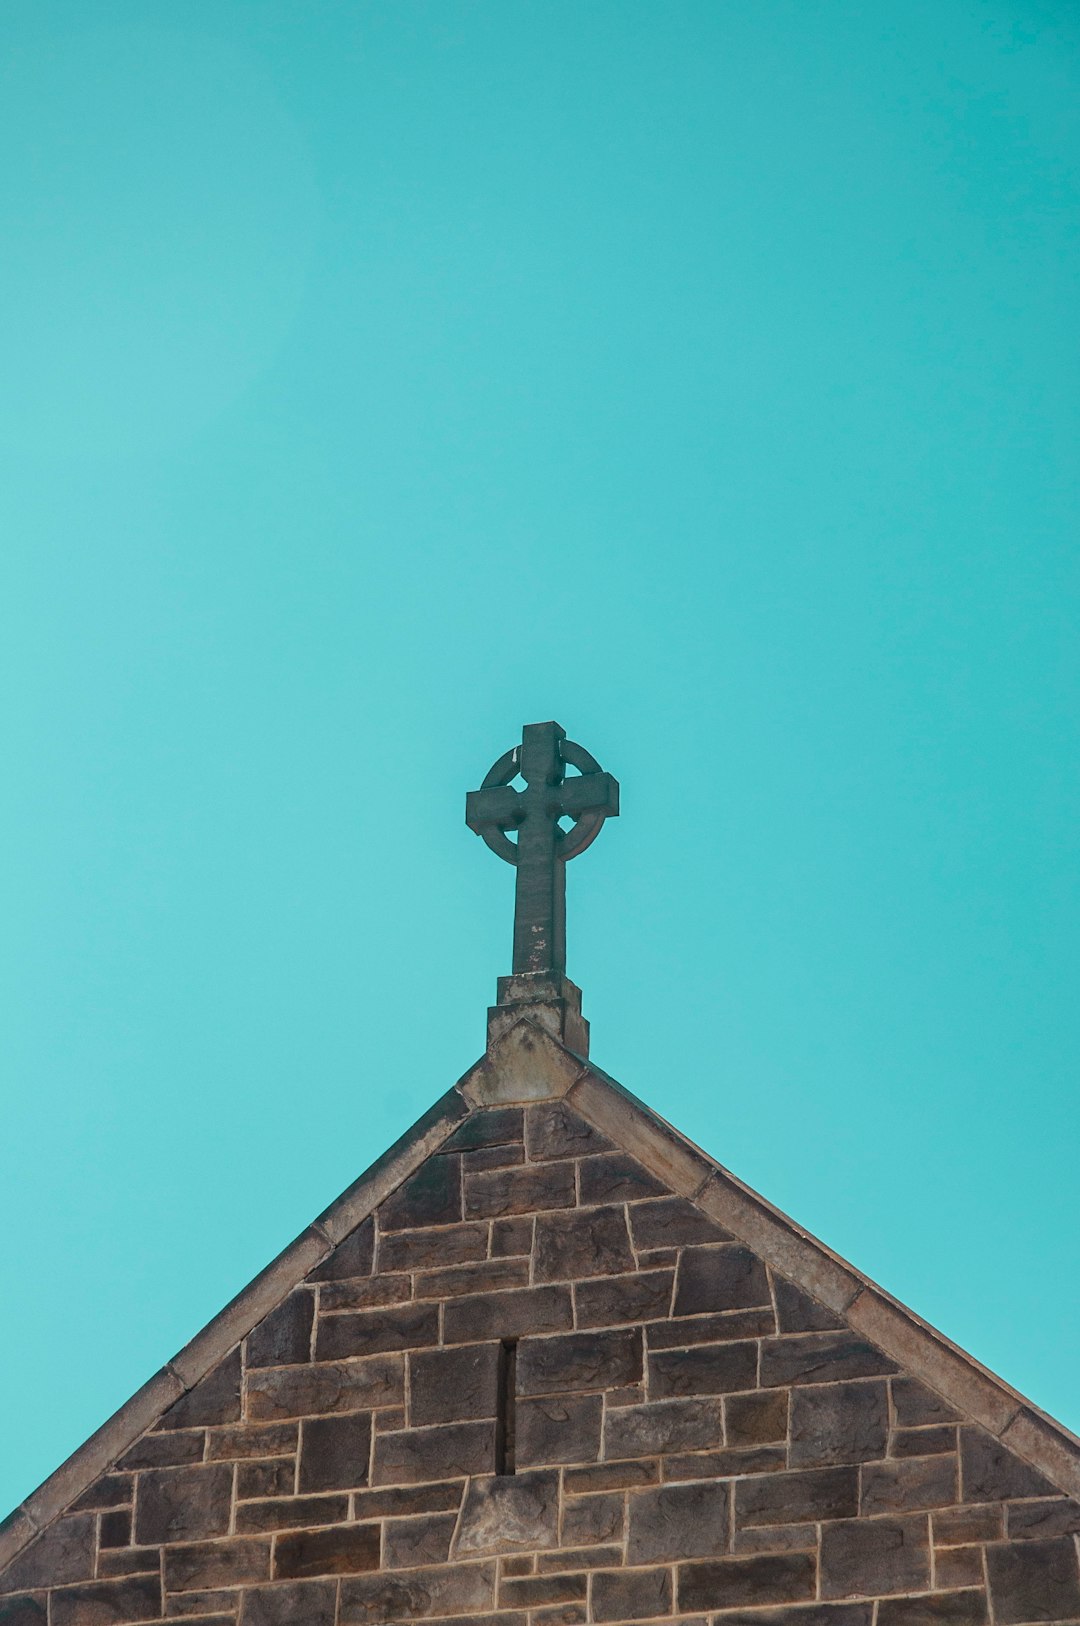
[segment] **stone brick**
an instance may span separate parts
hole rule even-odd
[[[846,1379],[887,1375],[895,1370],[894,1364],[871,1345],[851,1332],[787,1335],[765,1340],[762,1346],[761,1383],[763,1387],[796,1383],[822,1383]]]
[[[745,1342],[672,1349],[649,1355],[649,1395],[654,1399],[700,1394],[717,1394],[748,1389],[757,1382],[758,1347],[756,1343]]]
[[[533,1239],[534,1223],[532,1216],[526,1215],[498,1219],[493,1222],[491,1230],[491,1253],[493,1258],[526,1255],[531,1253]]]
[[[524,1133],[523,1110],[519,1107],[493,1107],[472,1112],[453,1132],[442,1147],[444,1152],[472,1150],[521,1141]]]
[[[797,1470],[741,1481],[735,1487],[735,1527],[770,1525],[850,1518],[858,1513],[858,1469],[854,1465],[818,1469]]]
[[[817,1525],[812,1524],[793,1524],[787,1525],[753,1527],[735,1531],[733,1539],[733,1550],[738,1553],[762,1553],[806,1550],[816,1553],[818,1541]]]
[[[139,1545],[153,1545],[204,1538],[224,1534],[229,1528],[232,1487],[232,1468],[225,1464],[147,1470],[141,1475],[138,1489],[136,1539]]]
[[[701,1481],[666,1485],[632,1494],[628,1504],[629,1526],[626,1562],[631,1565],[718,1555],[728,1549],[728,1486],[722,1482]]]
[[[647,1323],[646,1330],[650,1349],[680,1348],[703,1343],[733,1342],[775,1333],[775,1320],[771,1306],[762,1306],[716,1314]]]
[[[455,1551],[459,1556],[475,1556],[554,1546],[558,1541],[559,1495],[558,1472],[544,1470],[471,1479],[462,1513]]]
[[[891,1455],[898,1457],[913,1457],[937,1454],[955,1453],[957,1449],[957,1431],[954,1425],[937,1425],[937,1426],[894,1430],[890,1444]]]
[[[1004,1510],[1000,1504],[987,1504],[980,1506],[948,1508],[931,1513],[933,1538],[935,1546],[962,1545],[1000,1539],[1004,1532]]]
[[[388,1521],[385,1526],[384,1539],[384,1567],[389,1568],[412,1568],[427,1564],[440,1564],[448,1561],[451,1542],[457,1521],[457,1514],[430,1514],[413,1518]]]
[[[415,1426],[494,1417],[496,1408],[499,1345],[495,1342],[484,1344],[463,1344],[456,1347],[417,1352],[410,1355],[410,1421]]]
[[[727,1609],[733,1606],[795,1602],[814,1598],[817,1572],[813,1556],[805,1553],[729,1557],[680,1565],[678,1572],[678,1606],[680,1611]],[[724,1615],[725,1626],[730,1617]]]
[[[762,1305],[772,1306],[764,1264],[749,1249],[735,1243],[687,1249],[680,1259],[673,1312],[676,1317]]]
[[[244,1590],[238,1626],[301,1626],[334,1626],[336,1583],[317,1580],[256,1587]]]
[[[130,1546],[132,1533],[132,1511],[126,1508],[103,1513],[100,1520],[99,1535],[99,1544],[102,1549]]]
[[[536,1221],[534,1264],[535,1281],[542,1282],[609,1275],[635,1270],[635,1266],[624,1209],[620,1207],[601,1207],[590,1209],[572,1210],[541,1216]]]
[[[97,1579],[119,1578],[130,1575],[151,1573],[157,1576],[161,1566],[161,1549],[154,1547],[143,1548],[125,1547],[116,1549],[103,1549],[99,1552],[97,1568]]]
[[[488,1227],[476,1222],[432,1230],[379,1236],[379,1272],[409,1272],[471,1262],[483,1259],[487,1256]]]
[[[977,1586],[981,1589],[984,1582],[983,1549],[976,1546],[958,1547],[936,1549],[934,1560],[934,1579],[936,1588],[943,1589]]]
[[[323,1313],[346,1309],[366,1309],[408,1301],[412,1296],[412,1278],[405,1274],[388,1274],[324,1284],[320,1292],[320,1307]]]
[[[635,1158],[622,1150],[583,1158],[579,1164],[581,1202],[585,1204],[620,1203],[648,1197],[669,1195],[663,1184],[644,1168]]]
[[[455,1155],[436,1155],[430,1157],[380,1205],[378,1217],[380,1231],[385,1232],[451,1224],[462,1219],[462,1174],[460,1157]]]
[[[364,1487],[368,1482],[371,1434],[371,1414],[364,1412],[307,1418],[302,1426],[298,1489],[302,1493]]]
[[[171,1594],[220,1587],[233,1587],[270,1578],[271,1544],[269,1540],[249,1540],[228,1539],[165,1548],[164,1573],[166,1591]]]
[[[438,1341],[438,1308],[432,1304],[415,1305],[408,1304],[378,1310],[320,1316],[316,1334],[315,1360],[322,1361],[365,1356],[433,1344]]]
[[[669,1568],[600,1572],[595,1575],[592,1590],[592,1617],[597,1622],[629,1621],[652,1618],[669,1614],[672,1607],[672,1578]]]
[[[466,1183],[465,1212],[467,1218],[490,1217],[572,1207],[577,1203],[574,1168],[572,1161],[505,1169],[470,1175]]]
[[[161,1619],[161,1582],[157,1575],[98,1582],[60,1588],[52,1593],[50,1613],[53,1626],[109,1626],[113,1622],[137,1622]]]
[[[566,1495],[584,1495],[652,1484],[659,1482],[659,1466],[656,1461],[626,1460],[586,1467],[568,1467],[563,1476]]]
[[[348,1278],[370,1275],[373,1267],[375,1232],[373,1217],[368,1216],[350,1233],[344,1237],[328,1258],[310,1272],[308,1279],[313,1282],[337,1281]]]
[[[957,1462],[955,1456],[938,1454],[923,1458],[912,1458],[867,1464],[863,1471],[861,1512],[866,1515],[945,1507],[957,1500]]]
[[[787,1450],[781,1445],[723,1449],[716,1451],[666,1455],[661,1462],[662,1476],[665,1481],[681,1481],[708,1478],[724,1478],[782,1471],[787,1467]]]
[[[269,1368],[249,1374],[247,1384],[247,1402],[249,1414],[253,1419],[297,1418],[305,1415],[334,1413],[402,1403],[404,1396],[404,1359],[400,1354],[369,1359],[291,1368]]]
[[[569,1390],[590,1390],[614,1388],[638,1382],[642,1375],[642,1341],[639,1329],[626,1328],[602,1332],[577,1333],[551,1337],[523,1339],[519,1345],[517,1359],[517,1388],[520,1395],[545,1394]]]
[[[92,1483],[71,1505],[71,1512],[115,1507],[128,1504],[132,1501],[133,1479],[131,1473],[106,1473]]]
[[[0,1598],[0,1626],[47,1626],[47,1608],[46,1593],[25,1594]]]
[[[1021,1622],[1045,1622],[1072,1619],[1080,1616],[1080,1578],[1078,1574],[1076,1545],[1070,1537],[1043,1541],[1033,1540],[986,1548],[986,1558],[990,1592],[996,1626],[1014,1626]]]
[[[359,1519],[375,1519],[385,1517],[398,1517],[431,1512],[456,1511],[460,1506],[464,1483],[462,1479],[408,1487],[377,1489],[357,1493],[354,1497],[355,1517]]]
[[[410,1429],[375,1437],[374,1482],[378,1485],[415,1483],[492,1472],[494,1467],[495,1429],[493,1421]]]
[[[786,1333],[836,1330],[843,1330],[845,1324],[839,1317],[813,1299],[794,1284],[781,1277],[774,1277],[773,1288],[779,1332]]]
[[[415,1299],[458,1297],[467,1294],[475,1294],[527,1286],[529,1282],[529,1260],[525,1258],[500,1258],[444,1268],[419,1274],[415,1279]]]
[[[705,1398],[667,1400],[611,1411],[605,1421],[604,1458],[648,1456],[659,1452],[704,1449],[721,1444],[722,1437],[722,1412],[719,1400]]]
[[[1057,1488],[1035,1469],[1017,1457],[996,1439],[978,1427],[965,1427],[960,1430],[962,1500],[972,1502],[1042,1497],[1054,1495]]]
[[[829,1385],[817,1385],[794,1389],[791,1400],[791,1463],[792,1467],[864,1462],[884,1456],[888,1437],[889,1408],[885,1382],[849,1382]]]
[[[248,1502],[239,1505],[236,1510],[235,1529],[238,1534],[253,1534],[340,1523],[348,1517],[348,1497],[340,1494],[327,1495],[312,1495],[271,1499]]]
[[[539,1162],[562,1158],[573,1158],[610,1150],[612,1143],[598,1130],[562,1101],[541,1102],[529,1108],[526,1119],[525,1141],[530,1161]]]
[[[295,1458],[289,1457],[242,1462],[237,1465],[236,1492],[238,1499],[253,1499],[292,1494],[294,1490],[295,1472]]]
[[[145,1435],[120,1457],[118,1464],[122,1469],[141,1469],[153,1467],[181,1466],[203,1460],[206,1447],[206,1434],[202,1429]]]
[[[555,1551],[539,1554],[536,1560],[537,1572],[545,1575],[572,1571],[577,1572],[590,1569],[609,1569],[621,1565],[623,1560],[623,1550],[621,1545],[597,1545],[573,1549],[565,1548]]]
[[[583,1626],[588,1618],[587,1608],[583,1602],[569,1602],[550,1607],[535,1609],[527,1616],[499,1615],[499,1626],[511,1626],[515,1620],[523,1622],[527,1619],[534,1626]]]
[[[522,1164],[524,1160],[524,1147],[519,1144],[487,1147],[464,1153],[462,1157],[463,1173],[467,1175],[473,1173]]]
[[[379,1529],[375,1524],[297,1531],[281,1535],[276,1542],[274,1556],[274,1578],[294,1579],[365,1572],[378,1569],[380,1562],[380,1544]]]
[[[898,1375],[892,1379],[891,1385],[893,1406],[897,1425],[901,1427],[913,1427],[928,1424],[958,1422],[957,1413],[943,1400],[918,1380],[907,1375]]]
[[[579,1327],[601,1326],[650,1320],[667,1315],[671,1299],[673,1272],[669,1270],[658,1271],[576,1283],[574,1289]]]
[[[829,1524],[823,1527],[821,1545],[821,1594],[825,1599],[862,1595],[875,1596],[901,1592],[927,1590],[930,1586],[930,1562],[927,1517],[910,1516],[905,1518],[855,1520]]]
[[[569,1548],[623,1540],[625,1518],[625,1497],[617,1491],[602,1494],[566,1498],[562,1515],[562,1540]]]
[[[673,1248],[731,1241],[731,1237],[689,1201],[678,1196],[664,1196],[633,1203],[629,1210],[634,1247],[637,1251]]]
[[[445,1305],[443,1339],[446,1345],[488,1339],[508,1339],[549,1332],[568,1330],[574,1325],[570,1289],[565,1286],[546,1286],[470,1297],[453,1301]]]
[[[383,1622],[461,1615],[466,1612],[488,1611],[494,1604],[495,1568],[494,1563],[479,1563],[413,1570],[403,1574],[382,1574],[345,1580],[341,1584],[339,1615],[340,1626],[379,1626]],[[295,1619],[289,1626],[299,1626]]]
[[[1064,1535],[1080,1535],[1080,1504],[1070,1498],[1056,1498],[1051,1500],[1013,1504],[1007,1508],[1008,1534],[1010,1539],[1048,1538]]]
[[[12,1592],[31,1591],[38,1588],[91,1579],[94,1573],[95,1519],[92,1514],[70,1516],[59,1519],[19,1553],[0,1576],[0,1590]]]
[[[500,1566],[500,1574],[504,1577],[516,1577],[534,1573],[535,1565],[535,1560],[532,1554],[511,1554],[504,1557]]]
[[[533,1608],[540,1605],[586,1599],[589,1579],[586,1574],[565,1574],[557,1576],[529,1576],[504,1580],[500,1587],[499,1598],[500,1607]]]
[[[788,1432],[789,1393],[785,1390],[770,1390],[761,1392],[730,1395],[725,1400],[725,1437],[730,1447],[772,1443],[786,1440]]]
[[[569,1464],[595,1461],[599,1456],[603,1409],[601,1396],[596,1393],[577,1396],[552,1396],[522,1400],[518,1403],[516,1417],[516,1462],[519,1467],[564,1463]]]
[[[741,1612],[737,1610],[727,1611],[718,1619],[725,1626],[872,1626],[873,1603],[823,1603]]]
[[[246,1364],[248,1368],[297,1364],[309,1360],[314,1309],[314,1293],[301,1289],[292,1293],[255,1328],[248,1338],[246,1349]]]
[[[919,1597],[883,1599],[878,1605],[877,1626],[984,1626],[988,1619],[986,1600],[981,1584],[981,1558],[979,1568],[979,1590],[941,1591]]]
[[[293,1422],[280,1424],[260,1424],[250,1423],[209,1431],[207,1438],[207,1460],[228,1460],[278,1456],[294,1452],[298,1442],[298,1423]]]

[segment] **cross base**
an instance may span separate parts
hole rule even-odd
[[[581,1016],[581,990],[566,977],[554,972],[516,974],[498,979],[497,1005],[488,1010],[488,1044],[489,1048],[524,1015],[554,1037],[574,1054],[586,1059],[589,1051],[589,1023]]]

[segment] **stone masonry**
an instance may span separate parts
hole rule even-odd
[[[1080,1503],[745,1244],[571,1107],[560,1099],[474,1108],[395,1190],[0,1571],[1,1626],[96,1626],[166,1620],[214,1626],[363,1626],[435,1620],[442,1626],[561,1626],[629,1622],[730,1626],[1001,1626],[1080,1621]]]

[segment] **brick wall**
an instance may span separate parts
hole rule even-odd
[[[94,1626],[178,1619],[216,1626],[366,1626],[418,1620],[527,1626],[678,1620],[736,1626],[1002,1626],[1080,1620],[1079,1505],[762,1262],[559,1102],[479,1111],[242,1342],[0,1575],[1,1626]]]

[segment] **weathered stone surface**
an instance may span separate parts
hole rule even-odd
[[[784,1445],[721,1449],[716,1451],[667,1454],[662,1461],[662,1476],[665,1481],[681,1481],[708,1478],[724,1478],[781,1471],[787,1467],[787,1453]]]
[[[569,1161],[504,1169],[470,1175],[466,1181],[465,1212],[467,1218],[500,1216],[572,1207],[576,1204],[574,1164]]]
[[[58,1520],[24,1549],[0,1575],[0,1591],[11,1592],[33,1591],[37,1588],[90,1579],[94,1573],[95,1523],[93,1514],[71,1516]]]
[[[475,1296],[456,1300],[445,1306],[443,1320],[443,1343],[451,1344],[488,1339],[510,1339],[535,1334],[568,1330],[573,1326],[573,1312],[570,1291],[567,1286],[547,1286]]]
[[[756,1343],[744,1342],[666,1350],[649,1356],[649,1393],[655,1399],[701,1394],[717,1394],[749,1389],[755,1384],[757,1376],[758,1348]]]
[[[620,1207],[599,1207],[590,1209],[570,1210],[537,1217],[534,1258],[535,1281],[542,1282],[610,1275],[636,1269],[624,1209]]]
[[[823,1603],[793,1606],[788,1608],[766,1609],[751,1612],[725,1611],[721,1619],[724,1626],[871,1626],[873,1618],[873,1603]]]
[[[446,1562],[449,1558],[451,1542],[458,1518],[453,1514],[431,1514],[418,1517],[388,1521],[385,1527],[383,1542],[383,1566],[388,1569],[409,1568]]]
[[[1049,1500],[1013,1504],[1007,1508],[1007,1523],[1008,1535],[1011,1540],[1038,1538],[1044,1539],[1064,1535],[1080,1535],[1080,1504],[1069,1498],[1057,1498]]]
[[[640,1570],[598,1572],[594,1577],[592,1589],[592,1611],[594,1622],[632,1621],[670,1614],[672,1602],[672,1580],[669,1568]]]
[[[548,1548],[558,1544],[559,1487],[557,1471],[541,1470],[520,1473],[509,1476],[475,1478],[470,1481],[456,1542],[456,1554],[463,1557]]]
[[[995,1626],[1013,1626],[1017,1623],[1063,1621],[1080,1617],[1080,1574],[1078,1570],[1076,1545],[1070,1537],[1046,1540],[1031,1540],[1005,1545],[990,1546],[985,1550]]]
[[[866,1595],[873,1596],[930,1589],[930,1561],[927,1518],[912,1515],[906,1518],[853,1520],[827,1524],[823,1527],[821,1543],[821,1595],[827,1599]]]
[[[591,1569],[609,1569],[622,1565],[624,1555],[621,1545],[601,1545],[572,1549],[564,1547],[558,1551],[539,1554],[536,1559],[537,1573],[543,1575],[581,1571]]]
[[[680,1565],[678,1571],[678,1606],[681,1611],[725,1609],[733,1606],[795,1602],[814,1598],[816,1575],[813,1555],[794,1553],[777,1555],[736,1556]]]
[[[832,1382],[842,1379],[886,1375],[895,1371],[894,1364],[872,1346],[850,1332],[791,1335],[765,1340],[762,1345],[761,1386]]]
[[[235,1529],[238,1534],[255,1534],[303,1527],[340,1523],[348,1517],[348,1496],[341,1494],[314,1494],[310,1495],[268,1499],[243,1503],[236,1508]]]
[[[788,1430],[789,1393],[785,1390],[771,1390],[760,1392],[730,1395],[724,1401],[726,1437],[729,1446],[745,1446],[770,1443],[787,1440]]]
[[[839,1330],[844,1330],[843,1320],[783,1277],[775,1276],[773,1285],[778,1326],[781,1333]]]
[[[583,1282],[576,1287],[576,1301],[579,1327],[603,1326],[651,1320],[667,1315],[671,1299],[673,1272],[669,1269],[638,1274]]]
[[[717,1555],[726,1552],[728,1545],[728,1486],[723,1482],[702,1482],[670,1484],[632,1494],[629,1501],[629,1528],[626,1563],[634,1565]]]
[[[522,1467],[562,1463],[569,1464],[595,1461],[599,1457],[602,1414],[602,1398],[598,1393],[572,1396],[548,1396],[520,1401],[517,1408],[516,1461]]]
[[[293,1579],[364,1572],[378,1569],[380,1562],[380,1542],[378,1526],[373,1525],[295,1531],[281,1535],[276,1542],[274,1556],[274,1578]]]
[[[917,1597],[884,1599],[878,1604],[877,1626],[985,1626],[988,1619],[986,1598],[981,1583],[981,1555],[979,1555],[979,1590],[942,1591]]]
[[[897,1457],[918,1457],[935,1454],[955,1453],[958,1447],[956,1427],[951,1424],[911,1429],[897,1429],[893,1431],[890,1448],[891,1454]]]
[[[99,1545],[101,1549],[124,1547],[130,1545],[132,1533],[132,1514],[129,1508],[110,1511],[102,1514],[99,1525]]]
[[[371,1437],[371,1413],[336,1414],[306,1419],[302,1426],[298,1489],[303,1493],[363,1487],[367,1484]]]
[[[356,1410],[363,1408],[400,1404],[404,1397],[404,1358],[398,1354],[368,1359],[290,1368],[264,1369],[249,1375],[247,1387],[248,1414],[254,1419],[282,1419]]]
[[[463,1175],[523,1164],[525,1157],[524,1147],[519,1143],[480,1148],[462,1154]]]
[[[1004,1508],[997,1503],[975,1506],[963,1506],[934,1511],[931,1516],[934,1546],[962,1545],[1000,1539],[1004,1533]]]
[[[462,1174],[460,1157],[455,1155],[435,1155],[427,1159],[379,1208],[379,1229],[383,1232],[447,1225],[462,1219]]]
[[[865,1466],[862,1478],[862,1514],[869,1515],[945,1507],[957,1500],[957,1462],[955,1456],[938,1454],[929,1457],[870,1463]]]
[[[448,1298],[527,1286],[529,1282],[529,1260],[525,1258],[503,1258],[447,1267],[418,1274],[414,1279],[415,1299]]]
[[[137,1504],[136,1540],[140,1546],[193,1540],[227,1533],[229,1527],[233,1472],[226,1463],[185,1467],[148,1470],[140,1476]]]
[[[241,1626],[301,1626],[334,1626],[336,1584],[328,1581],[306,1581],[256,1587],[244,1590],[239,1620]]]
[[[858,1512],[858,1470],[854,1465],[777,1473],[765,1477],[740,1481],[735,1488],[735,1527],[798,1523],[810,1520],[832,1520],[853,1517]]]
[[[536,1606],[578,1600],[584,1601],[587,1596],[588,1576],[582,1573],[568,1573],[556,1576],[530,1576],[505,1580],[500,1587],[499,1594],[500,1607],[535,1608]]]
[[[980,1428],[971,1426],[961,1429],[961,1492],[963,1500],[975,1502],[1052,1496],[1057,1489],[1035,1469],[1022,1461],[997,1440]]]
[[[158,1426],[159,1430],[182,1429],[210,1424],[221,1424],[238,1420],[241,1414],[240,1386],[241,1382],[241,1353],[238,1346],[167,1410]]]
[[[487,1256],[488,1226],[478,1223],[470,1223],[423,1231],[379,1236],[379,1272],[405,1272],[435,1268],[481,1260]]]
[[[123,1469],[142,1469],[152,1467],[178,1466],[203,1460],[206,1447],[206,1432],[199,1429],[145,1435],[119,1459],[118,1466]]]
[[[722,1412],[719,1400],[705,1398],[667,1400],[619,1409],[609,1413],[605,1421],[604,1438],[604,1458],[648,1456],[661,1452],[705,1449],[720,1444],[722,1439]]]
[[[691,1315],[771,1304],[767,1274],[761,1261],[748,1249],[738,1243],[686,1249],[680,1260],[673,1312],[677,1316]]]
[[[355,1516],[359,1519],[376,1519],[384,1517],[403,1517],[422,1513],[456,1511],[460,1506],[464,1485],[463,1479],[423,1484],[415,1486],[361,1491],[354,1495]]]
[[[534,1220],[531,1215],[495,1219],[491,1228],[491,1254],[493,1258],[527,1255],[532,1251]]]
[[[517,1388],[520,1395],[547,1394],[571,1390],[584,1391],[613,1388],[638,1382],[642,1375],[642,1339],[639,1329],[621,1328],[603,1332],[588,1332],[541,1338],[525,1338],[519,1344],[517,1360]]]
[[[341,1581],[339,1626],[379,1626],[383,1622],[450,1616],[490,1609],[494,1603],[495,1565],[488,1563],[462,1564],[414,1570],[400,1574],[383,1574]]]
[[[494,1471],[494,1422],[478,1422],[409,1429],[376,1437],[374,1456],[374,1484],[379,1485],[420,1483]]]
[[[467,1151],[521,1141],[524,1133],[524,1115],[521,1107],[491,1107],[473,1111],[453,1132],[444,1144],[444,1152]]]
[[[323,1313],[346,1309],[365,1309],[408,1301],[412,1296],[412,1279],[409,1275],[393,1273],[324,1284],[320,1293],[320,1307]]]
[[[236,1465],[236,1496],[241,1500],[292,1494],[294,1487],[296,1465],[294,1457],[241,1462]]]
[[[47,1626],[47,1596],[44,1592],[35,1594],[23,1594],[0,1599],[0,1626]]]
[[[539,1162],[562,1158],[573,1158],[610,1150],[612,1143],[598,1130],[562,1101],[541,1102],[529,1107],[526,1119],[525,1143],[530,1161]]]
[[[959,1417],[950,1405],[916,1379],[908,1376],[898,1375],[891,1380],[892,1399],[897,1427],[914,1427],[923,1425],[956,1422]]]
[[[233,1587],[270,1578],[271,1544],[268,1539],[228,1539],[167,1547],[164,1556],[164,1574],[166,1591],[171,1594],[221,1587]]]
[[[247,1340],[246,1363],[249,1368],[298,1364],[310,1359],[311,1335],[314,1313],[314,1294],[308,1289],[298,1289],[292,1293],[254,1329]]]
[[[316,1334],[315,1360],[322,1361],[364,1356],[431,1345],[438,1342],[438,1306],[426,1303],[401,1305],[378,1310],[351,1313],[345,1312],[319,1318]]]
[[[732,1241],[730,1235],[690,1202],[678,1196],[663,1196],[633,1203],[629,1211],[634,1247],[639,1251],[680,1247]]]
[[[71,1512],[120,1506],[131,1502],[133,1490],[133,1476],[129,1473],[105,1473],[72,1503]]]
[[[793,1524],[787,1525],[753,1527],[734,1531],[732,1549],[738,1553],[762,1553],[806,1550],[816,1552],[818,1541],[818,1526],[811,1524]]]
[[[330,1256],[311,1272],[310,1278],[313,1282],[336,1281],[352,1277],[367,1276],[372,1270],[375,1237],[374,1220],[370,1216],[365,1219],[339,1243]]]
[[[299,1424],[294,1421],[283,1423],[246,1423],[208,1430],[206,1455],[208,1460],[241,1460],[252,1458],[280,1456],[295,1451],[299,1435]]]
[[[575,1496],[657,1483],[659,1479],[659,1468],[656,1461],[627,1460],[600,1464],[588,1467],[571,1467],[566,1469],[563,1477],[567,1494]]]
[[[631,1155],[620,1150],[609,1153],[583,1158],[580,1163],[580,1180],[581,1202],[587,1204],[620,1203],[648,1197],[667,1195],[664,1186]]]
[[[811,1385],[793,1390],[791,1400],[791,1445],[790,1458],[792,1466],[810,1466],[869,1461],[885,1455],[889,1429],[888,1389],[883,1381]]]
[[[625,1521],[625,1498],[616,1491],[579,1497],[567,1497],[562,1516],[562,1540],[570,1548],[622,1541]]]
[[[410,1421],[414,1426],[495,1417],[499,1344],[492,1342],[416,1352],[410,1355]]]
[[[760,1306],[714,1314],[647,1323],[646,1330],[650,1350],[656,1350],[708,1343],[734,1342],[775,1333],[775,1320],[771,1306]]]
[[[50,1613],[53,1626],[110,1626],[114,1622],[137,1622],[160,1619],[161,1615],[161,1584],[158,1576],[154,1574],[60,1588],[53,1593]]]

